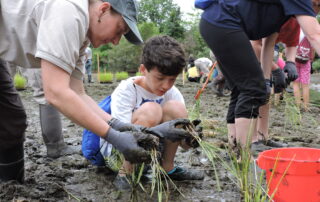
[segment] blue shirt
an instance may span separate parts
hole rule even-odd
[[[312,6],[311,0],[213,0],[213,3],[206,9],[201,17],[210,23],[219,27],[239,30],[243,30],[251,40],[257,40],[279,31],[282,25],[288,20],[290,16],[297,15],[302,15],[315,16]]]

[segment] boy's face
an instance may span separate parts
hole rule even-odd
[[[147,70],[143,64],[140,67],[140,72],[145,76],[145,80],[144,84],[148,91],[159,96],[161,96],[165,94],[168,90],[172,88],[177,77],[177,75],[175,76],[168,76],[161,73],[160,73],[156,67],[149,71]]]

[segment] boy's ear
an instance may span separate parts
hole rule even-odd
[[[144,64],[140,64],[139,70],[142,75],[145,76],[147,71],[146,66],[145,68]]]

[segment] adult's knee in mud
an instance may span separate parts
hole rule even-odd
[[[188,116],[188,114],[185,105],[180,101],[174,100],[170,100],[164,104],[162,108],[163,110],[163,121],[167,121],[180,118],[187,118]]]
[[[132,118],[132,123],[143,125],[149,127],[154,126],[160,124],[163,117],[163,113],[161,105],[157,103],[153,102],[147,102],[143,104],[133,113]]]

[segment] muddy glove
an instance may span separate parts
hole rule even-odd
[[[105,139],[105,140],[109,142],[118,150],[123,154],[126,160],[132,163],[136,163],[149,162],[151,161],[150,153],[138,145],[138,143],[143,141],[144,140],[148,141],[148,139],[155,138],[151,135],[145,134],[141,132],[120,132],[110,128]]]
[[[271,91],[271,83],[270,79],[265,79],[266,91],[266,99],[264,103],[262,104],[264,105],[268,103],[270,99]]]
[[[119,120],[115,118],[113,118],[107,122],[110,127],[116,130],[121,132],[126,131],[141,131],[146,128],[144,127],[139,125],[135,125],[130,123],[126,123]]]
[[[297,72],[295,63],[290,61],[287,61],[285,66],[284,67],[284,72],[287,73],[288,81],[290,82],[296,80],[298,78],[298,74]]]
[[[143,131],[154,135],[160,138],[164,138],[170,140],[174,142],[176,141],[180,141],[180,140],[191,136],[190,132],[182,128],[187,126],[190,124],[190,120],[186,119],[176,119],[174,120],[168,121],[154,127],[148,128],[147,128]]]
[[[200,125],[201,121],[202,120],[197,119],[192,121],[192,125],[199,138],[202,139],[203,137],[203,127]],[[190,137],[187,137],[185,141],[187,144],[188,145],[194,148],[200,147],[199,146],[199,144],[197,139],[193,136],[188,136]]]
[[[274,93],[281,93],[286,87],[286,81],[284,72],[279,68],[278,68],[272,71],[272,81],[274,88]]]

